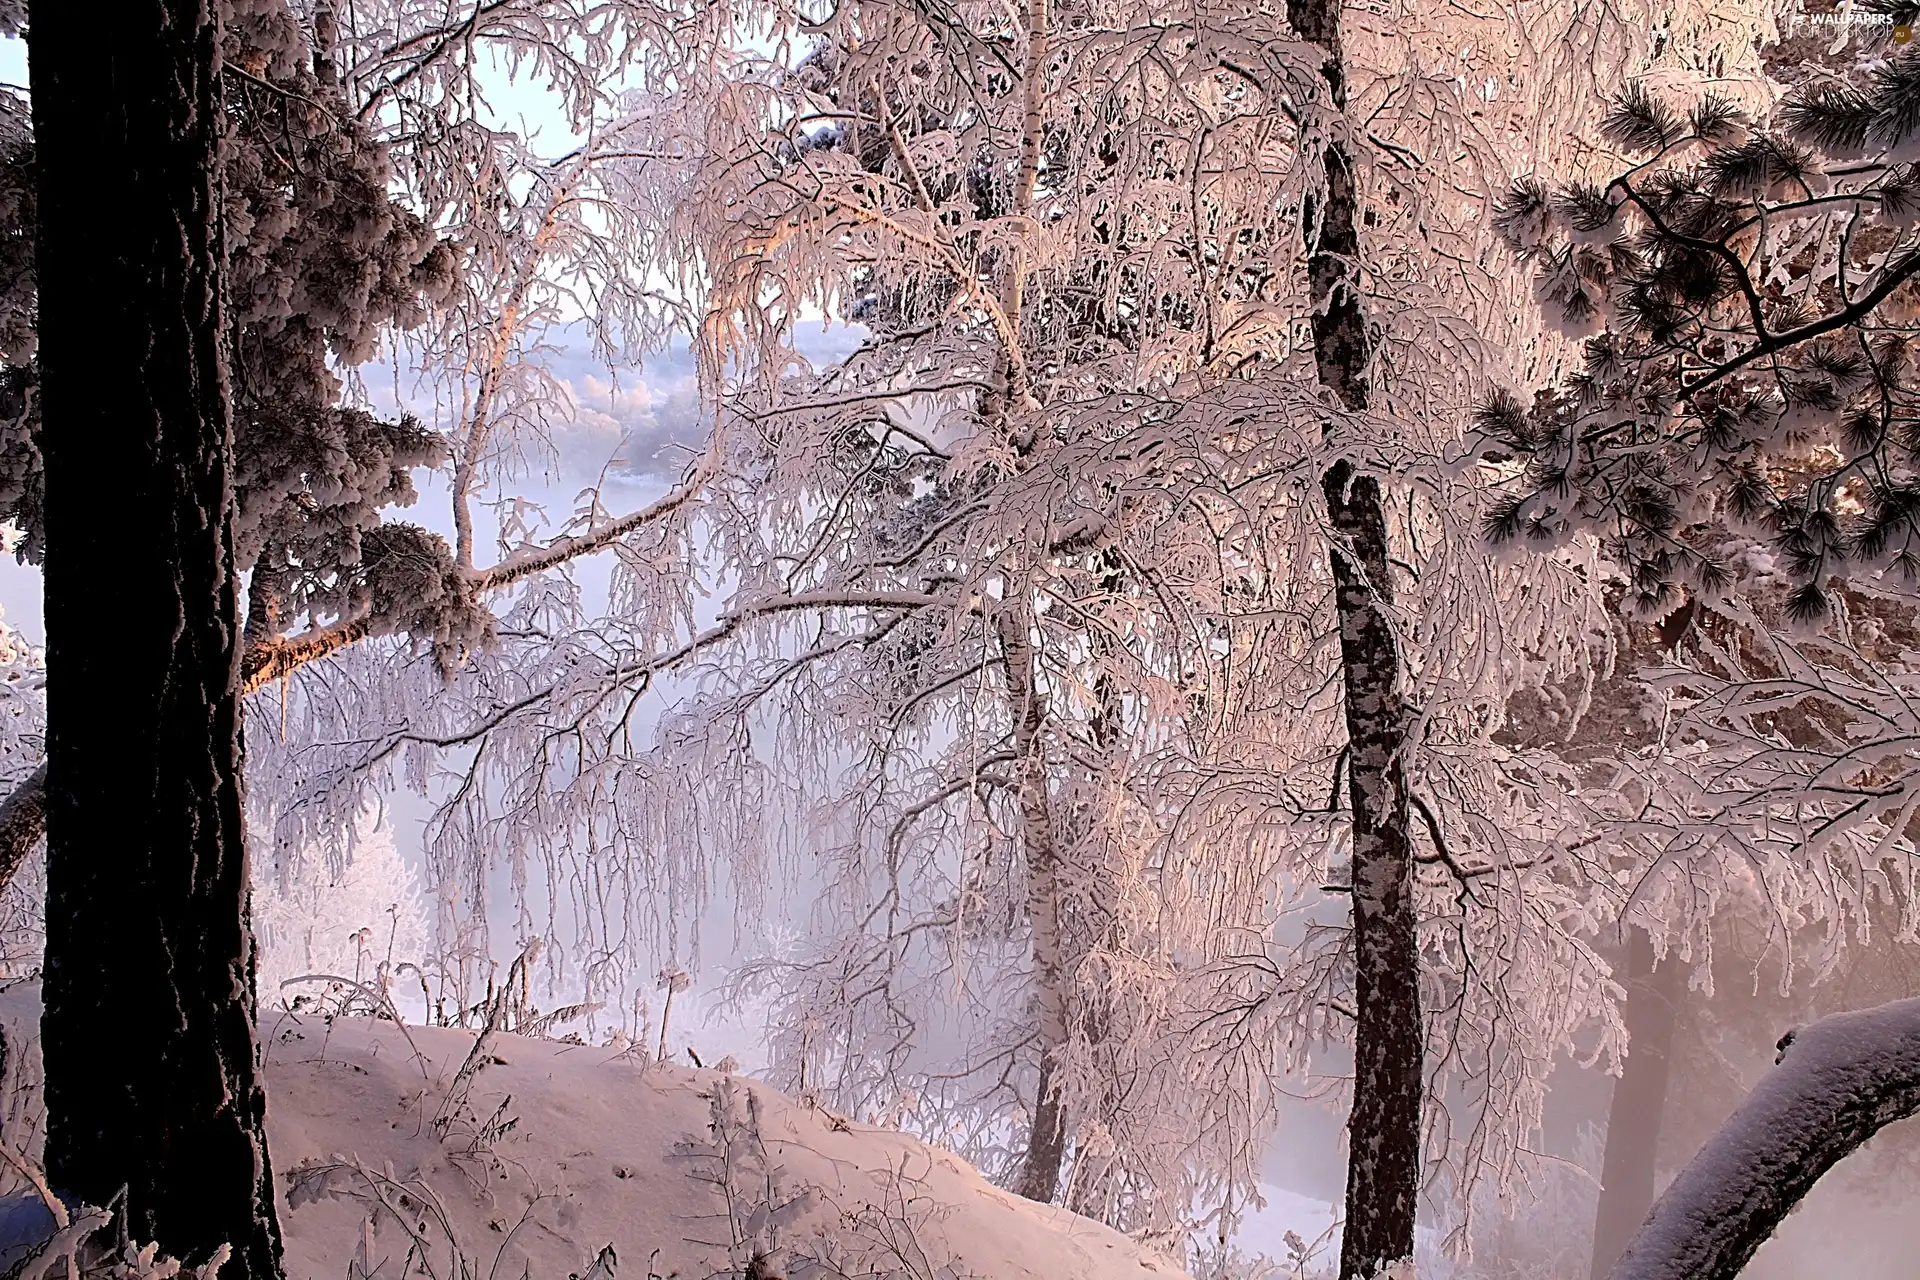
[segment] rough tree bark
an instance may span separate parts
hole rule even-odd
[[[4,889],[34,850],[46,831],[46,764],[44,760],[0,803],[0,889]]]
[[[1348,1128],[1349,1152],[1340,1280],[1373,1280],[1399,1260],[1412,1258],[1419,1179],[1424,1037],[1412,888],[1409,795],[1403,764],[1410,717],[1397,689],[1400,658],[1388,613],[1391,604],[1385,523],[1378,483],[1341,463],[1328,472],[1323,485],[1335,536],[1346,547],[1332,551],[1345,680],[1352,838],[1352,922],[1356,971],[1354,1094]]]
[[[1920,1112],[1920,999],[1908,999],[1871,1009],[1829,1016],[1783,1039],[1780,1061],[1667,1188],[1610,1273],[1611,1280],[1733,1280],[1784,1218],[1826,1171],[1885,1126]]]
[[[1657,1153],[1670,1071],[1677,1004],[1682,997],[1684,972],[1677,955],[1669,954],[1662,963],[1656,961],[1653,943],[1643,929],[1629,927],[1625,1014],[1628,1048],[1622,1074],[1613,1087],[1603,1162],[1601,1195],[1597,1206],[1590,1280],[1604,1280],[1644,1220],[1654,1201]]]
[[[41,159],[38,257],[47,551],[44,568],[50,687],[46,804],[49,847],[43,1030],[49,1177],[65,1193],[117,1210],[125,1231],[194,1266],[229,1244],[224,1280],[261,1280],[282,1275],[256,1036],[241,785],[239,620],[217,181],[220,140],[218,16],[212,0],[33,0],[29,28],[33,125]]]
[[[1352,922],[1356,971],[1355,1066],[1340,1280],[1370,1280],[1412,1254],[1419,1181],[1424,1030],[1412,885],[1411,814],[1405,763],[1411,717],[1400,690],[1401,659],[1392,621],[1389,536],[1379,482],[1342,459],[1323,476],[1323,493],[1334,541],[1330,555],[1341,636],[1352,821]],[[1369,340],[1357,283],[1356,177],[1352,158],[1337,144],[1323,151],[1324,191],[1304,211],[1317,376],[1349,411],[1366,408]],[[1334,105],[1344,110],[1346,97],[1339,27],[1340,0],[1288,0],[1290,25],[1327,55],[1322,68]]]
[[[370,634],[369,622],[359,619],[314,629],[306,634],[286,639],[269,638],[247,645],[242,662],[242,694],[248,694],[288,675],[308,662],[335,653]],[[4,890],[37,847],[47,830],[46,764],[44,760],[0,802],[0,890]]]

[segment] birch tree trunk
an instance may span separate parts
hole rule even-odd
[[[1378,483],[1340,463],[1327,474],[1324,487],[1334,533],[1347,549],[1332,552],[1340,624],[1349,748],[1349,798],[1352,809],[1352,921],[1356,970],[1355,1064],[1341,1271],[1342,1280],[1368,1280],[1384,1274],[1391,1263],[1412,1257],[1419,1178],[1424,1030],[1412,890],[1409,797],[1403,765],[1409,716],[1397,689],[1400,659],[1387,611],[1391,604],[1384,518]]]
[[[1355,1060],[1340,1280],[1370,1280],[1412,1254],[1419,1178],[1424,1033],[1412,884],[1410,800],[1404,765],[1411,717],[1400,690],[1402,662],[1392,621],[1389,536],[1379,482],[1342,459],[1323,476],[1323,494],[1334,542],[1330,555],[1341,638],[1352,828],[1352,924],[1356,970]],[[1324,193],[1305,210],[1313,336],[1319,380],[1351,411],[1366,407],[1369,340],[1354,271],[1358,254],[1356,178],[1352,159],[1340,145],[1323,151]],[[1302,37],[1326,52],[1323,72],[1336,107],[1346,106],[1337,0],[1288,0],[1288,19]]]
[[[1109,999],[1090,999],[1081,1014],[1081,1025],[1087,1048],[1101,1064],[1101,1086],[1093,1118],[1114,1132],[1126,1092],[1110,1057],[1111,1005]],[[1064,1198],[1070,1211],[1104,1222],[1112,1206],[1112,1194],[1117,1180],[1112,1152],[1095,1154],[1077,1142],[1073,1176]],[[1115,761],[1121,742],[1124,710],[1119,686],[1111,669],[1104,669],[1094,678],[1094,706],[1088,727],[1091,746],[1098,759],[1110,765]],[[1089,867],[1087,943],[1113,948],[1118,944],[1118,896],[1105,866]],[[1118,596],[1123,587],[1119,555],[1110,547],[1101,556],[1100,588],[1105,596]],[[1108,634],[1097,627],[1085,632],[1096,661],[1104,661],[1114,647]],[[1082,812],[1080,827],[1090,829],[1096,817]]]
[[[1067,1138],[1065,1117],[1057,1086],[1057,1058],[1068,1037],[1068,1005],[1060,907],[1062,869],[1048,786],[1044,733],[1046,708],[1039,684],[1025,584],[994,619],[1006,672],[1019,772],[1019,804],[1025,848],[1037,1039],[1040,1047],[1040,1066],[1028,1144],[1012,1189],[1025,1198],[1049,1204],[1057,1193]]]
[[[1683,990],[1682,969],[1677,955],[1669,954],[1663,963],[1656,962],[1653,945],[1644,931],[1630,927],[1625,1021],[1629,1045],[1621,1076],[1613,1086],[1590,1271],[1591,1280],[1604,1280],[1648,1213],[1654,1201],[1657,1151],[1670,1072],[1677,1004]]]
[[[45,597],[50,671],[47,812],[49,851],[43,1029],[49,1177],[61,1191],[116,1210],[124,1230],[192,1266],[230,1244],[222,1280],[261,1280],[282,1275],[257,1047],[241,783],[239,628],[217,176],[221,128],[217,13],[212,0],[33,0],[29,27],[32,106],[40,170],[38,263],[46,489]]]

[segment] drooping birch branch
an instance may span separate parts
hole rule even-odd
[[[531,576],[601,550],[633,531],[667,516],[694,500],[712,472],[703,462],[672,491],[648,506],[581,534],[559,538],[543,547],[528,549],[474,575],[474,591],[482,594],[504,589]],[[317,626],[295,636],[253,641],[242,655],[241,693],[249,695],[313,662],[336,654],[374,634],[373,618],[362,616]],[[44,761],[0,803],[0,890],[5,888],[44,836],[46,767]],[[788,607],[808,607],[816,601],[795,602]]]

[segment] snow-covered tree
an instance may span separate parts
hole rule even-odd
[[[1632,86],[1604,122],[1612,142],[1645,158],[1588,183],[1522,182],[1499,213],[1508,244],[1538,263],[1539,296],[1555,319],[1588,336],[1580,369],[1525,408],[1509,397],[1488,404],[1481,421],[1492,450],[1526,460],[1520,491],[1489,524],[1494,535],[1551,545],[1576,529],[1596,530],[1633,578],[1633,603],[1691,636],[1657,679],[1674,701],[1674,754],[1648,761],[1637,837],[1653,851],[1633,895],[1645,920],[1672,935],[1701,973],[1711,973],[1716,912],[1755,917],[1787,983],[1810,960],[1815,976],[1843,966],[1843,948],[1897,945],[1912,937],[1912,828],[1905,701],[1914,661],[1909,509],[1913,467],[1908,343],[1915,262],[1906,214],[1915,58],[1891,43],[1891,24],[1842,41],[1788,40],[1768,54],[1773,73],[1793,87],[1776,109],[1740,110],[1711,94],[1683,99]],[[1738,1243],[1696,1217],[1708,1194],[1744,1195],[1723,1150],[1731,1130],[1685,1173],[1614,1274],[1734,1274],[1778,1219],[1767,1210],[1731,1215]],[[1786,1206],[1838,1155],[1788,1127],[1775,1133],[1781,1151],[1757,1156]],[[1886,1074],[1863,1055],[1851,1107],[1895,1106],[1897,1082],[1875,1103],[1869,1082]],[[1784,1099],[1811,1078],[1789,1071],[1761,1087]]]
[[[580,5],[540,0],[491,5],[481,21],[432,3],[352,4],[225,0],[221,107],[228,130],[222,165],[234,310],[228,323],[234,373],[239,562],[249,581],[244,687],[249,693],[345,646],[387,635],[433,651],[443,666],[490,638],[495,617],[481,600],[536,572],[603,550],[674,505],[618,516],[593,503],[559,538],[520,537],[511,564],[474,567],[472,506],[483,485],[522,480],[574,406],[545,367],[550,332],[583,321],[604,356],[629,355],[660,339],[671,305],[647,273],[653,254],[636,238],[646,189],[633,179],[651,160],[626,145],[615,107],[621,81],[645,49],[673,49],[686,31],[653,6],[622,0]],[[7,245],[18,260],[1,307],[7,335],[0,373],[0,513],[23,534],[17,550],[34,561],[43,553],[32,256],[34,204],[24,183],[34,146],[18,102],[9,98],[0,132]],[[491,81],[510,72],[551,89],[587,140],[559,158],[539,155],[521,128],[497,121],[484,96]],[[453,489],[454,544],[389,512],[415,502],[414,471],[445,466]],[[410,398],[378,411],[357,370],[384,349],[424,388],[423,413],[409,414]],[[33,774],[4,825],[6,843],[27,848],[38,838]]]
[[[485,24],[437,5],[335,7],[237,0],[217,5],[123,5],[100,15],[47,4],[31,12],[32,135],[21,103],[9,98],[1,141],[8,272],[0,509],[47,571],[49,633],[76,695],[55,705],[47,766],[26,775],[2,809],[9,878],[50,826],[46,1005],[50,1168],[61,1186],[103,1205],[116,1197],[134,1232],[190,1259],[227,1244],[245,1275],[276,1275],[279,1265],[257,1072],[240,776],[240,696],[362,638],[399,634],[448,665],[489,636],[493,619],[478,598],[525,573],[610,544],[633,525],[605,521],[503,568],[475,572],[468,547],[381,517],[413,499],[412,470],[450,460],[463,515],[487,440],[469,431],[456,447],[405,414],[376,415],[352,371],[398,333],[438,324],[421,348],[441,387],[480,384],[478,417],[502,412],[497,383],[522,364],[529,288],[497,315],[484,314],[507,258],[549,266],[562,243],[579,254],[565,288],[631,301],[615,218],[568,238],[522,225],[528,155],[473,119],[472,57],[493,49],[534,50],[539,73],[567,83],[582,114],[602,103],[648,11],[632,5],[495,4]],[[447,362],[447,333],[496,350],[484,373]],[[132,803],[112,789],[127,778],[151,780]],[[88,705],[122,716],[116,727],[86,722]],[[109,390],[86,385],[102,361],[113,370]],[[104,64],[117,69],[109,91],[87,77]],[[416,107],[443,94],[437,125]],[[148,808],[127,842],[128,808]],[[248,575],[244,631],[236,593]],[[572,167],[597,173],[601,150]],[[273,788],[253,793],[271,814]]]
[[[327,570],[304,488],[265,559],[255,635],[280,636],[260,679],[308,671],[284,685],[251,740],[261,811],[290,854],[351,819],[364,789],[400,765],[445,801],[428,832],[429,873],[452,985],[485,980],[498,869],[511,870],[522,933],[578,925],[546,954],[613,989],[652,942],[678,955],[685,910],[727,865],[750,907],[781,861],[812,867],[835,927],[755,971],[779,994],[782,1070],[843,1106],[961,1128],[957,1143],[1035,1193],[1146,1231],[1185,1230],[1185,1213],[1232,1218],[1270,1122],[1273,1077],[1348,1036],[1352,933],[1319,925],[1348,912],[1355,835],[1384,832],[1403,980],[1383,1040],[1395,1050],[1397,1093],[1425,1099],[1428,1168],[1505,1167],[1536,1116],[1545,1066],[1576,1025],[1606,1024],[1605,970],[1586,948],[1617,909],[1614,868],[1588,851],[1594,814],[1555,753],[1502,735],[1514,694],[1557,682],[1578,707],[1595,657],[1596,574],[1566,564],[1489,565],[1472,549],[1479,489],[1441,462],[1469,400],[1552,360],[1486,255],[1484,199],[1515,154],[1548,157],[1596,65],[1632,53],[1631,24],[1612,14],[1351,16],[1338,64],[1328,64],[1338,15],[1268,5],[760,9],[771,44],[623,5],[496,5],[465,21],[424,5],[313,6],[310,73],[337,93],[390,172],[389,197],[451,251],[455,268],[403,348],[444,390],[454,540],[398,557],[393,587]],[[622,518],[588,498],[581,520],[545,543],[506,520],[500,560],[480,568],[474,507],[540,444],[558,386],[540,375],[542,336],[582,315],[611,348],[654,336],[672,313],[642,260],[690,295],[719,416],[713,449],[662,502]],[[547,164],[476,106],[489,56],[525,58],[566,91],[587,136],[578,151]],[[1397,1257],[1422,1156],[1419,1108],[1386,1119],[1399,1172],[1363,1198],[1391,1226],[1353,1234],[1358,1274]],[[866,327],[854,357],[819,369],[800,360],[792,337],[813,309]],[[549,569],[601,547],[618,556],[612,618]],[[345,648],[379,629],[455,648],[491,628],[498,642],[441,685],[447,666],[391,642]],[[689,584],[703,568],[725,594],[717,618]],[[679,41],[697,74],[646,59]],[[615,101],[627,67],[652,93]],[[647,695],[674,696],[656,731]]]
[[[403,964],[417,969],[430,952],[431,924],[414,871],[399,852],[391,829],[371,807],[355,823],[344,860],[325,847],[306,851],[320,865],[257,869],[253,914],[259,946],[257,984],[264,1005],[276,1005],[325,994],[325,986],[299,985],[294,980],[309,977],[340,978],[377,987],[385,979],[399,985],[398,971]]]
[[[337,718],[337,687],[294,706],[310,776],[343,785],[407,753],[420,780],[443,751],[460,751],[451,797],[429,835],[437,873],[470,926],[487,920],[489,840],[519,875],[566,887],[581,968],[612,981],[635,942],[679,943],[649,890],[696,897],[724,856],[749,887],[782,861],[821,866],[831,931],[756,970],[778,993],[789,1078],[863,1112],[917,1112],[1009,1179],[1147,1230],[1176,1230],[1190,1200],[1233,1203],[1270,1120],[1271,1077],[1318,1039],[1345,1039],[1346,931],[1318,929],[1298,948],[1272,938],[1276,904],[1315,899],[1346,870],[1348,790],[1339,648],[1323,480],[1336,467],[1412,481],[1377,500],[1375,598],[1391,575],[1405,672],[1383,688],[1405,699],[1419,749],[1400,827],[1436,1016],[1412,1028],[1436,1072],[1486,1083],[1458,1134],[1431,1108],[1434,1145],[1469,1167],[1510,1148],[1570,1027],[1604,1014],[1605,975],[1581,939],[1615,914],[1574,784],[1548,753],[1496,741],[1510,692],[1586,664],[1594,582],[1563,566],[1490,567],[1472,550],[1473,491],[1439,461],[1490,366],[1535,358],[1517,291],[1477,266],[1487,250],[1483,207],[1426,178],[1422,150],[1460,147],[1494,191],[1514,134],[1546,147],[1564,103],[1550,56],[1521,63],[1537,82],[1466,89],[1457,29],[1441,19],[1372,26],[1346,70],[1375,122],[1365,142],[1332,103],[1321,50],[1269,7],[925,12],[880,4],[777,16],[772,49],[656,113],[648,152],[686,158],[673,239],[712,280],[705,327],[716,381],[733,359],[699,531],[729,599],[710,623],[660,586],[694,560],[684,538],[664,538],[622,563],[620,614],[588,627],[564,590],[527,590],[505,646],[432,701],[418,698],[418,670],[352,667],[353,706],[381,709],[379,733]],[[1366,404],[1328,403],[1316,391],[1313,283],[1296,263],[1305,205],[1330,202],[1321,152],[1335,138],[1376,163],[1354,214],[1373,356]],[[873,339],[849,360],[812,368],[791,341],[808,307],[861,322]],[[661,686],[692,695],[647,742],[634,708]],[[1319,254],[1325,293],[1338,247]]]

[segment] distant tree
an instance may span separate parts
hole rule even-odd
[[[357,821],[341,858],[324,846],[303,851],[318,866],[290,865],[276,875],[272,869],[256,876],[255,914],[259,951],[258,981],[262,1004],[276,1006],[325,994],[325,984],[292,982],[308,975],[343,978],[378,989],[382,982],[398,982],[403,965],[416,970],[429,955],[430,919],[420,894],[416,874],[397,849],[392,832],[376,809],[369,807]],[[405,987],[394,997],[397,1002],[418,994],[417,986]]]
[[[1623,1019],[1627,1036],[1627,1055],[1610,1100],[1590,1263],[1591,1280],[1603,1280],[1651,1207],[1656,1189],[1657,1161],[1673,1067],[1676,1017],[1686,992],[1686,970],[1676,948],[1661,957],[1646,928],[1630,924],[1624,929],[1626,964],[1618,972],[1625,988]]]
[[[40,833],[44,831],[44,816],[31,823],[9,821],[4,806],[25,803],[44,805],[44,787],[18,788],[20,781],[44,766],[46,721],[45,655],[42,647],[30,644],[14,625],[0,620],[0,784],[16,788],[0,806],[0,833],[32,832],[30,840],[0,844],[0,930],[0,971],[17,975],[29,972],[38,964],[43,936],[41,910],[44,888],[42,860],[34,857]]]

